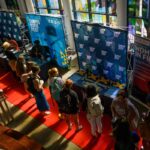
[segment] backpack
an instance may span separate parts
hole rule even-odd
[[[72,111],[72,109],[76,109],[76,105],[73,100],[71,94],[72,93],[64,93],[60,95],[62,96],[61,97],[62,101],[60,102],[59,109],[63,112],[67,113],[71,113]]]
[[[103,114],[104,108],[103,106],[94,102],[93,103],[93,108],[95,112],[96,115],[100,115]]]
[[[27,78],[27,83],[28,87],[27,90],[34,95],[37,91],[34,86],[33,79],[34,81],[35,77],[29,76],[28,80]]]

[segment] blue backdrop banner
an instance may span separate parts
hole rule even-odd
[[[68,62],[67,61],[66,43],[65,38],[64,30],[63,25],[63,21],[61,16],[44,15],[36,14],[26,14],[26,17],[29,30],[32,42],[32,44],[35,40],[39,40],[42,46],[48,46],[51,52],[52,56],[52,57],[56,57],[57,62],[59,66],[64,67],[66,67]]]
[[[126,66],[127,62],[126,58],[127,50],[127,32],[122,30],[119,30],[107,27],[101,26],[97,24],[91,24],[83,23],[75,21],[72,21],[72,27],[74,34],[75,43],[78,56],[79,64],[80,69],[83,70],[90,69],[92,73],[98,76],[102,76],[112,81],[118,82],[121,83],[126,83]]]
[[[12,12],[0,11],[0,36],[2,37],[6,37],[10,36],[9,37],[18,41],[21,40],[21,37],[19,23],[17,21],[17,17],[14,12]]]

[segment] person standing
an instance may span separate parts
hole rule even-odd
[[[120,90],[117,95],[116,99],[112,101],[111,108],[113,119],[114,120],[120,119],[123,118],[127,119],[130,125],[131,129],[136,129],[138,124],[139,118],[139,113],[137,109],[131,102],[131,101],[128,100],[126,94],[126,90],[122,89],[124,90]]]
[[[146,99],[146,103],[149,108],[149,110],[147,112],[143,113],[142,118],[142,119],[139,124],[139,128],[140,134],[142,138],[142,142],[144,150],[150,150],[150,94]]]
[[[16,63],[16,74],[20,79],[22,75],[22,74],[26,73],[27,70],[26,61],[23,55],[19,55],[19,56]]]
[[[101,103],[101,100],[98,94],[95,86],[91,84],[92,85],[88,85],[86,89],[87,97],[87,119],[89,122],[91,126],[91,134],[96,137],[97,137],[97,131],[100,135],[102,132],[102,124],[101,120],[103,115],[104,108]]]
[[[68,130],[71,130],[72,128],[71,117],[73,117],[75,124],[76,128],[76,132],[81,130],[84,127],[80,124],[79,119],[79,102],[77,93],[71,89],[73,84],[73,81],[69,79],[67,79],[65,83],[64,87],[60,93],[60,103],[61,107],[60,108],[65,115],[67,124],[68,126]]]
[[[28,61],[26,62],[27,70],[26,68],[26,73],[22,74],[21,77],[21,81],[23,82],[25,91],[29,94],[29,98],[32,98],[33,96],[27,89],[28,86],[27,83],[28,78],[32,75],[32,66],[36,65],[37,64],[33,61]]]
[[[50,93],[53,100],[55,100],[59,108],[60,96],[60,91],[62,90],[64,83],[64,82],[60,76],[59,77],[59,72],[57,68],[54,67],[54,68],[48,70],[49,77],[48,82]],[[59,116],[61,118],[63,118],[63,116],[60,111]]]
[[[50,114],[50,107],[47,101],[43,91],[43,85],[44,81],[40,79],[40,76],[38,75],[40,71],[40,70],[39,66],[35,65],[33,67],[32,65],[31,71],[32,69],[32,74],[30,76],[27,81],[27,89],[30,93],[34,95],[36,102],[38,110],[43,114],[46,115]]]
[[[125,119],[121,119],[123,118],[119,119],[118,118],[117,123],[114,129],[113,130],[113,136],[115,140],[115,150],[138,150],[138,143],[140,139],[140,138],[136,132],[131,131],[129,122]]]

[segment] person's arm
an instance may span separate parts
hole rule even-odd
[[[127,118],[131,121],[136,118],[138,119],[139,117],[139,113],[136,107],[131,103],[129,103],[128,108],[128,114]]]
[[[112,117],[114,118],[116,115],[115,107],[114,106],[114,102],[112,102],[111,107]]]

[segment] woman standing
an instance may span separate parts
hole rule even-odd
[[[52,68],[51,70],[50,68],[48,72],[49,76],[48,83],[50,92],[51,94],[52,100],[53,98],[56,102],[59,108],[60,96],[60,91],[62,90],[64,83],[64,82],[60,76],[59,77],[59,72],[57,68]],[[64,118],[63,117],[61,113],[60,111],[59,116],[60,118]]]
[[[44,81],[40,79],[40,76],[38,75],[40,71],[40,70],[39,66],[35,65],[30,69],[32,69],[32,73],[28,79],[27,82],[27,86],[28,84],[27,90],[34,95],[36,101],[37,107],[41,113],[46,115],[50,114],[49,108],[50,110],[50,108],[45,96],[43,90],[43,85]]]
[[[18,60],[17,58],[16,69],[16,74],[20,79],[22,75],[22,74],[26,73],[27,69],[26,63],[25,59],[23,55],[19,55]]]
[[[60,93],[60,101],[61,107],[59,108],[63,110],[62,111],[65,115],[66,116],[66,120],[68,127],[69,131],[72,128],[71,117],[73,117],[75,123],[76,129],[76,131],[80,131],[83,128],[81,124],[80,126],[79,117],[79,102],[78,97],[75,91],[74,92],[71,88],[73,84],[73,81],[69,79],[67,80],[66,81],[63,89]]]
[[[97,137],[97,131],[100,135],[102,132],[102,128],[101,117],[102,119],[104,109],[101,103],[101,100],[98,94],[97,95],[96,87],[93,85],[88,85],[86,89],[87,97],[88,98],[87,101],[87,118],[91,126],[91,134],[96,137]]]

